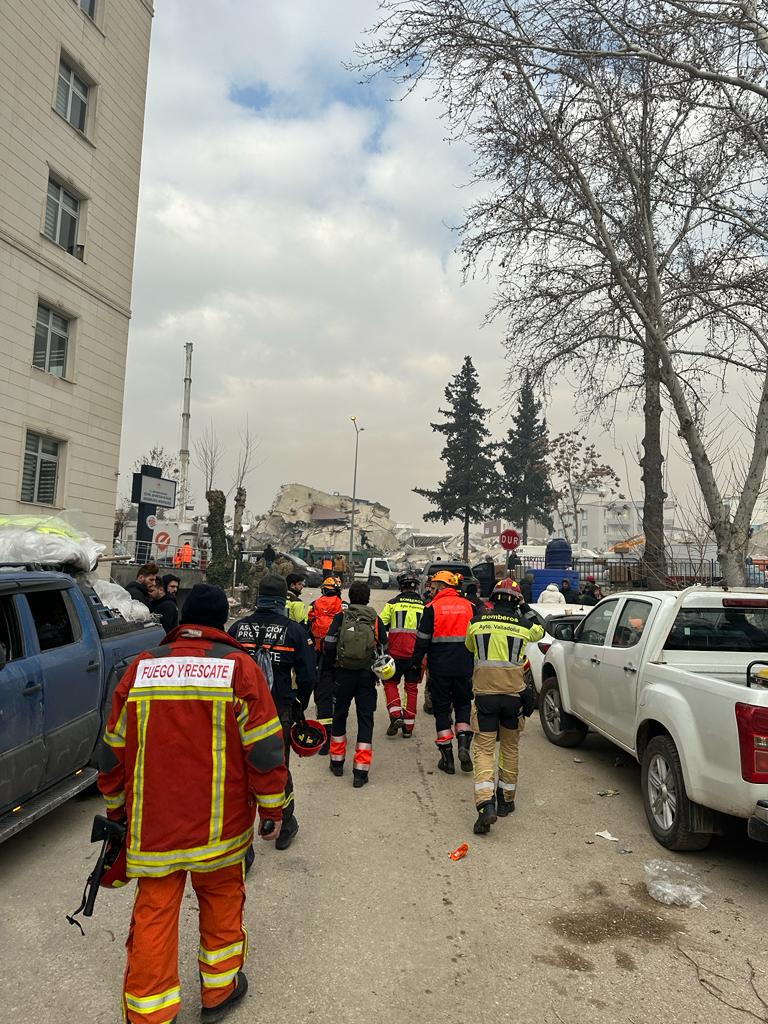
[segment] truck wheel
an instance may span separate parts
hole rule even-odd
[[[372,589],[381,589],[383,584],[381,578],[377,576],[371,576],[369,579],[369,584]]]
[[[711,834],[694,831],[690,826],[696,815],[697,806],[687,797],[679,754],[672,738],[668,735],[658,735],[651,739],[644,751],[641,776],[644,806],[650,829],[655,838],[662,846],[674,851],[695,851],[704,849],[710,844]]]
[[[580,745],[584,740],[588,731],[588,727],[578,719],[562,710],[561,697],[556,676],[551,676],[543,681],[539,697],[539,711],[542,728],[548,740],[555,745],[563,747],[574,747]]]

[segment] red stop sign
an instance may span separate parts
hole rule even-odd
[[[509,551],[514,551],[519,547],[521,540],[520,534],[515,529],[509,529],[502,532],[500,536],[500,542],[503,549]]]

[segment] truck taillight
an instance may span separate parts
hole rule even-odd
[[[753,783],[768,783],[768,708],[754,706],[738,702],[735,706],[740,749],[742,776],[744,780]]]
[[[549,650],[551,646],[551,642],[544,641],[540,641],[537,645],[542,654],[546,654],[548,650]]]

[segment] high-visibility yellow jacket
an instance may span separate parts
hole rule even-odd
[[[302,625],[308,626],[308,610],[301,598],[289,589],[286,601],[286,609],[289,619]]]
[[[530,642],[538,642],[544,635],[544,630],[540,625],[522,620],[513,607],[500,604],[483,611],[469,623],[466,638],[466,646],[474,656],[473,689],[475,693],[521,693],[525,687],[524,670],[526,646]]]
[[[385,604],[380,616],[381,620],[388,630],[388,653],[396,660],[411,658],[415,647],[417,631],[425,608],[424,600],[412,590],[400,593]]]

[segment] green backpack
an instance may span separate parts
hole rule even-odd
[[[353,670],[369,669],[375,660],[377,652],[376,624],[377,614],[372,607],[351,605],[344,613],[339,634],[336,662],[337,667]]]

